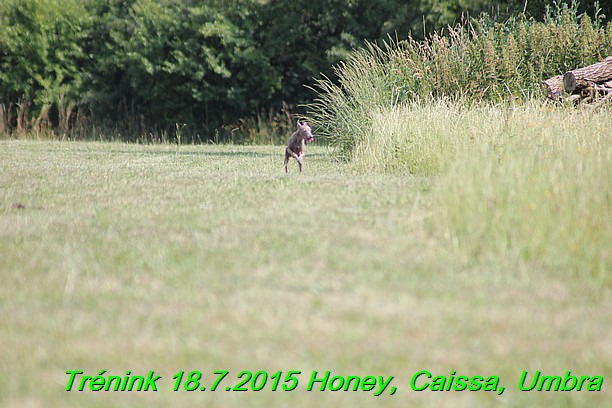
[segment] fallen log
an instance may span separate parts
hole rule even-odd
[[[569,71],[562,75],[558,75],[541,82],[541,88],[549,100],[560,102],[568,102],[576,104],[580,103],[595,102],[595,104],[600,105],[599,101],[606,102],[612,101],[612,55],[597,63],[581,68]]]
[[[560,97],[563,90],[563,75],[558,75],[542,82],[541,85],[542,90],[546,93],[548,98],[554,100],[558,99]]]
[[[588,66],[571,71],[566,72],[563,76],[563,88],[566,93],[570,94],[576,91],[591,87],[592,88],[597,84],[602,84],[608,81],[612,80],[612,56],[606,58],[602,61]],[[603,85],[607,88],[609,86]]]

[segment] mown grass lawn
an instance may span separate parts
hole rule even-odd
[[[558,406],[601,406],[612,398],[612,300],[609,287],[535,262],[464,259],[435,224],[437,176],[367,175],[333,159],[326,147],[309,146],[302,175],[293,160],[288,176],[282,168],[283,147],[135,145],[115,143],[3,141],[0,150],[0,407],[90,407],[131,406],[281,407]],[[297,391],[225,392],[200,392],[172,391],[174,373],[201,370],[208,385],[215,370],[229,370],[228,385],[234,385],[239,371],[302,371]],[[67,370],[83,370],[87,374],[123,375],[127,370],[144,375],[150,370],[161,376],[158,392],[66,392]],[[506,392],[417,392],[410,390],[411,375],[425,369],[436,375],[499,376]],[[305,391],[313,370],[347,376],[393,376],[397,394],[374,397],[371,392]],[[551,375],[599,375],[605,378],[602,392],[521,392],[516,385],[523,370]]]

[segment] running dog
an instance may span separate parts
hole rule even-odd
[[[292,134],[288,142],[285,152],[285,158],[284,165],[286,173],[288,173],[288,163],[290,158],[292,157],[296,159],[298,163],[300,174],[302,171],[303,159],[305,152],[305,145],[314,141],[314,136],[312,135],[312,131],[310,127],[306,122],[302,122],[298,120],[297,123],[297,131]]]

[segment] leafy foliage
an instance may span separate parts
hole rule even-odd
[[[21,130],[31,120],[39,125],[48,119],[49,111],[52,106],[64,106],[64,97],[76,102],[79,98],[79,91],[82,80],[82,66],[84,54],[80,44],[87,35],[91,19],[78,0],[23,0],[12,2],[0,2],[0,100],[9,106],[2,106],[3,112],[15,107],[14,114],[15,126]],[[56,113],[55,124],[59,120]],[[33,103],[32,112],[29,108]]]
[[[121,3],[109,8],[104,0],[93,8],[100,9],[102,16],[97,37],[103,40],[93,44],[99,46],[94,51],[90,73],[98,91],[91,95],[92,106],[96,106],[100,112],[114,118],[113,111],[118,105],[125,121],[135,117],[142,118],[137,125],[139,133],[170,131],[178,122],[194,127],[203,119],[205,128],[212,127],[255,110],[269,100],[271,94],[278,86],[278,81],[271,66],[248,35],[248,20],[245,15],[229,15],[224,9],[244,8],[244,0],[216,4],[197,2],[140,0],[127,8]],[[106,35],[105,28],[110,26],[112,30]],[[96,61],[104,61],[99,67]]]

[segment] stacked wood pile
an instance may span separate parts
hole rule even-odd
[[[609,56],[600,62],[553,77],[541,83],[542,89],[546,94],[547,98],[554,101],[568,101],[576,103],[587,102],[597,102],[612,101],[612,56]]]

